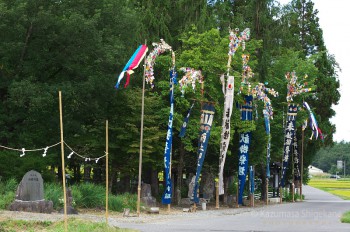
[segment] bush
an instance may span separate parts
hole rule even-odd
[[[62,185],[55,183],[44,183],[44,188],[45,200],[51,200],[53,203],[53,208],[57,210],[58,209],[63,207],[63,202],[59,200],[62,199],[63,199],[63,189]]]
[[[17,182],[13,177],[5,182],[0,182],[0,194],[2,195],[0,199],[0,209],[7,209],[9,205],[13,202],[15,198],[15,194],[17,187]]]
[[[105,200],[105,189],[103,186],[97,185],[90,183],[80,183],[82,184],[74,185],[71,187],[74,201],[75,201],[77,207],[88,208],[99,208],[104,206]]]

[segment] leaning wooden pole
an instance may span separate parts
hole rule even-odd
[[[141,119],[140,138],[139,159],[139,168],[138,183],[137,194],[138,192],[137,203],[137,216],[141,215],[140,214],[140,210],[141,192],[141,186],[142,168],[142,157],[143,139],[143,134],[144,116],[144,104],[145,86],[145,81],[146,63],[146,59],[145,57],[143,76],[143,81],[142,94],[141,113]],[[146,40],[145,43],[146,45]]]
[[[302,141],[301,156],[301,173],[300,188],[300,198],[301,202],[303,200],[302,196],[303,180],[303,169],[304,169],[303,165],[303,161],[304,157],[303,159],[304,147],[304,129],[302,129]]]
[[[109,167],[108,162],[108,145],[109,147],[108,140],[108,120],[106,120],[106,208],[105,206],[106,210],[105,214],[106,220],[106,224],[108,225],[108,203],[109,187],[109,176],[108,171]]]
[[[62,171],[63,190],[64,198],[64,222],[65,232],[69,231],[68,230],[67,213],[67,206],[66,187],[65,168],[64,146],[63,127],[62,100],[62,95],[60,90],[59,92],[59,104],[60,122],[60,127],[61,145],[61,153]]]

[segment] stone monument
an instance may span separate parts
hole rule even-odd
[[[17,189],[16,194],[15,201],[10,205],[9,209],[12,211],[23,211],[30,212],[47,213],[51,213],[53,209],[53,205],[52,201],[48,201],[44,200],[44,191],[43,180],[41,174],[33,170],[31,170],[25,174],[20,183]]]
[[[142,183],[141,190],[141,202],[145,204],[145,205],[149,207],[153,207],[156,206],[156,200],[153,196],[152,198],[151,187],[151,185],[150,184]]]

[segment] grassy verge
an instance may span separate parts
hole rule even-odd
[[[0,231],[5,232],[20,232],[24,231],[33,232],[63,232],[65,228],[64,227],[64,222],[62,221],[57,222],[37,221],[12,220],[7,220],[5,221],[0,221]],[[88,231],[95,232],[135,232],[136,230],[127,229],[123,229],[115,227],[108,226],[104,223],[95,223],[78,219],[71,218],[68,222],[68,231],[73,232],[84,232]]]
[[[350,223],[350,211],[347,212],[342,215],[341,222],[344,223]]]
[[[334,195],[338,196],[345,200],[350,200],[350,179],[342,179],[338,180],[334,179],[311,179],[308,184],[313,187],[317,188],[330,193]]]

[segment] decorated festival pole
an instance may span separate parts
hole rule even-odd
[[[144,117],[144,104],[145,86],[145,82],[146,64],[146,60],[145,58],[144,65],[143,79],[142,94],[141,113],[141,120],[140,135],[140,139],[139,158],[139,172],[138,176],[137,201],[137,216],[141,215],[140,214],[140,209],[141,191],[141,186],[142,168],[142,158],[143,140],[143,135]],[[147,42],[148,41],[145,41],[145,45]]]
[[[64,222],[65,230],[66,232],[68,231],[67,212],[67,206],[66,187],[65,169],[64,150],[64,146],[63,127],[63,122],[62,103],[62,95],[60,90],[59,92],[59,103],[60,121],[60,127],[61,145],[61,153],[62,171],[63,190],[64,196]]]
[[[109,170],[108,161],[108,139],[109,141],[108,136],[108,120],[106,120],[106,210],[105,215],[106,219],[106,223],[108,226],[108,203],[109,187],[109,179],[108,168]]]

